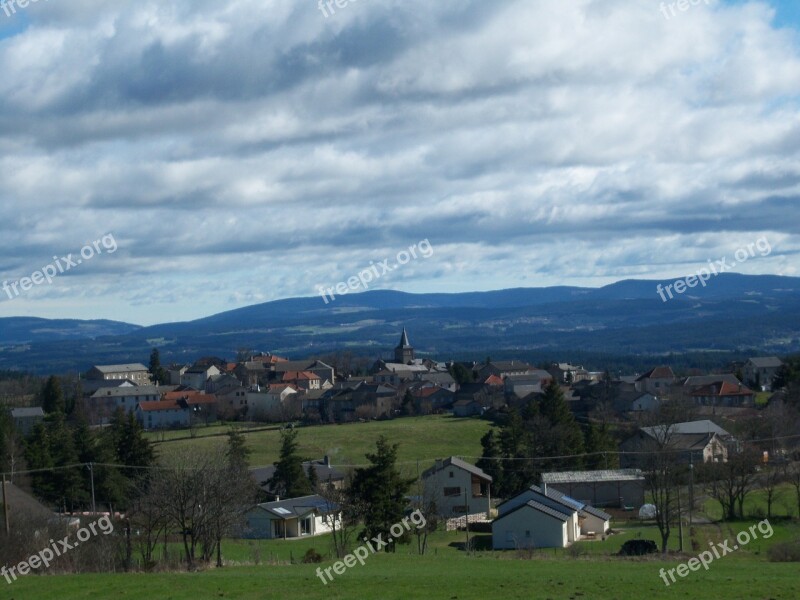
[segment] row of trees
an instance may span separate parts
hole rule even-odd
[[[582,429],[577,422],[565,399],[561,387],[552,382],[545,390],[541,399],[532,400],[521,414],[513,410],[499,429],[492,428],[482,439],[482,456],[477,465],[493,478],[493,489],[498,497],[508,497],[525,489],[533,482],[538,481],[542,472],[554,470],[590,468],[613,468],[617,466],[616,443],[606,423],[589,423]],[[563,459],[534,459],[530,457],[566,457]]]

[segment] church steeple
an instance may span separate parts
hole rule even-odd
[[[414,360],[414,349],[410,344],[405,326],[402,331],[400,343],[395,349],[395,363],[408,364]]]

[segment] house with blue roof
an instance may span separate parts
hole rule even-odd
[[[541,487],[534,485],[497,506],[498,516],[492,523],[493,549],[517,549],[565,547],[583,538],[592,538],[599,534],[605,534],[610,528],[611,515],[568,496],[545,485]]]

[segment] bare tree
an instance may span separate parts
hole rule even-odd
[[[761,487],[766,492],[767,510],[767,518],[773,518],[772,509],[774,504],[781,494],[782,490],[781,486],[787,479],[786,474],[786,470],[782,467],[778,465],[767,464],[760,478]]]
[[[707,492],[711,497],[719,502],[723,510],[723,517],[730,520],[738,517],[743,517],[743,506],[747,495],[754,489],[757,479],[756,465],[758,464],[758,454],[751,450],[747,450],[743,452],[731,455],[727,462],[707,463],[700,470],[700,475]]]
[[[159,500],[165,517],[173,530],[178,532],[182,539],[187,569],[195,568],[198,558],[207,563],[217,552],[217,564],[221,565],[221,542],[224,536],[236,531],[243,524],[245,512],[255,503],[255,483],[242,465],[233,466],[227,456],[222,445],[209,448],[202,452],[184,450],[169,454],[162,468],[156,472],[151,481],[151,493]]]

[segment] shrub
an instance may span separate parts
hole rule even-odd
[[[314,548],[309,548],[303,557],[302,562],[306,564],[311,563],[318,563],[322,562],[323,558]]]
[[[767,552],[770,562],[800,562],[800,540],[796,540],[791,542],[787,542],[777,543],[769,547]]]
[[[655,541],[641,539],[627,540],[621,547],[619,554],[623,556],[641,556],[658,552],[658,547]]]

